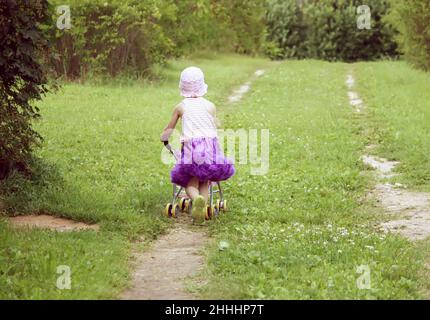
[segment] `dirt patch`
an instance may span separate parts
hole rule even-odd
[[[404,186],[400,184],[394,185],[390,183],[378,183],[375,188],[374,193],[387,213],[393,215],[393,220],[380,224],[383,230],[396,232],[411,240],[422,240],[430,236],[430,194],[422,192],[415,192],[404,190]],[[380,179],[389,178],[395,175],[392,171],[399,162],[391,161],[381,158],[367,155],[362,157],[364,162],[376,170],[377,175]]]
[[[122,294],[121,298],[131,300],[170,300],[175,299],[182,300],[195,298],[192,294],[187,292],[184,283],[186,279],[196,276],[202,269],[204,265],[204,259],[200,252],[207,240],[207,236],[205,232],[201,231],[191,230],[178,222],[177,226],[166,235],[160,237],[148,251],[135,253],[135,260],[134,264],[135,270],[132,281],[133,286]]]
[[[419,240],[426,239],[430,234],[430,194],[422,192],[414,192],[406,190],[406,186],[399,184],[384,183],[384,181],[398,175],[393,171],[399,162],[389,160],[371,155],[363,155],[361,161],[375,170],[375,174],[378,181],[372,193],[377,198],[381,205],[392,220],[381,224],[381,230],[397,232],[410,240]],[[352,74],[347,74],[346,84],[348,88],[348,96],[350,105],[356,108],[356,112],[361,112],[363,108],[363,102],[358,95],[353,89],[355,85],[355,81]],[[366,152],[372,152],[378,145],[371,144],[366,147]]]
[[[73,221],[73,220],[56,217],[48,215],[31,215],[27,216],[21,216],[11,217],[8,219],[13,227],[22,227],[37,228],[53,230],[61,232],[75,231],[86,230],[91,230],[98,231],[100,227],[96,224],[91,224],[91,225],[80,222]]]
[[[371,167],[376,170],[377,174],[382,178],[390,178],[396,175],[397,174],[392,172],[395,167],[395,166],[399,164],[399,162],[395,161],[389,161],[386,159],[380,158],[375,156],[365,155],[361,157],[363,162]]]
[[[353,76],[350,74],[348,74],[347,77],[346,83],[349,89],[352,89],[355,83]]]
[[[345,82],[349,90],[347,93],[350,105],[356,109],[354,110],[358,113],[362,111],[363,105],[363,101],[359,98],[358,93],[352,90],[354,88],[355,82],[354,77],[350,74],[348,74]]]
[[[233,93],[228,99],[230,103],[234,103],[240,101],[246,93],[250,90],[252,82],[253,81],[248,81],[236,90]],[[265,70],[257,70],[254,74],[254,78],[257,78],[265,74]]]

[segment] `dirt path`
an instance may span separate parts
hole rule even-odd
[[[185,281],[189,278],[195,277],[202,268],[204,264],[204,259],[201,253],[202,248],[207,241],[207,237],[204,231],[200,231],[192,230],[183,225],[178,225],[167,234],[161,237],[156,241],[150,249],[142,253],[135,253],[135,270],[132,281],[133,286],[122,294],[121,298],[129,300],[138,299],[152,300],[165,299],[192,299],[195,297],[186,291]]]
[[[121,295],[120,299],[135,300],[167,300],[176,299],[180,300],[189,299],[195,299],[196,296],[187,291],[186,284],[187,280],[191,280],[200,273],[205,263],[202,251],[209,240],[204,228],[195,228],[191,226],[191,219],[188,214],[184,214],[175,221],[175,227],[170,230],[168,234],[162,236],[152,244],[151,248],[143,252],[137,251],[134,254],[134,261],[133,266],[135,269],[132,279],[132,286]],[[265,70],[257,70],[251,80],[247,82],[234,92],[228,99],[231,104],[240,101],[243,97],[250,89],[252,80],[263,75]]]
[[[375,170],[375,175],[378,181],[373,192],[383,208],[388,215],[390,220],[380,225],[382,229],[388,231],[396,232],[411,240],[422,240],[430,236],[430,194],[422,192],[414,192],[406,190],[406,187],[400,184],[392,184],[386,181],[397,174],[393,171],[399,162],[395,161],[391,161],[371,155],[366,154],[361,157],[363,162]],[[361,112],[364,107],[363,102],[358,95],[353,89],[355,80],[352,75],[348,74],[346,82],[349,90],[348,94],[350,105],[355,108],[355,112]],[[376,146],[372,145],[367,148],[368,152]]]
[[[47,229],[62,232],[74,231],[87,230],[91,230],[98,231],[100,227],[96,224],[88,224],[68,219],[47,215],[26,215],[22,216],[19,216],[7,218],[13,227],[21,227],[36,228]]]
[[[246,93],[250,90],[252,82],[254,79],[264,75],[265,71],[260,69],[255,72],[254,75],[253,79],[252,79],[241,86],[236,90],[233,93],[228,99],[229,102],[231,103],[235,103],[241,100]]]

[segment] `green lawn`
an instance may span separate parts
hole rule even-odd
[[[8,228],[4,222],[0,223],[0,298],[97,298],[114,297],[126,285],[129,274],[128,263],[131,242],[142,235],[149,240],[153,239],[170,225],[168,219],[162,216],[163,209],[170,196],[169,166],[161,163],[160,156],[163,149],[159,139],[162,130],[168,121],[174,106],[180,101],[178,82],[180,71],[188,65],[199,65],[205,70],[210,93],[208,97],[221,107],[232,89],[250,78],[256,69],[271,65],[267,60],[235,56],[220,56],[210,55],[172,62],[158,72],[158,81],[152,83],[147,81],[118,80],[110,84],[65,84],[60,92],[51,95],[40,105],[43,120],[35,126],[45,139],[43,146],[37,153],[42,160],[38,162],[34,181],[27,181],[16,175],[0,185],[0,189],[5,199],[9,214],[48,213],[83,221],[100,223],[102,231],[98,235],[88,232],[65,234],[42,231],[16,232]],[[73,284],[72,290],[59,290],[55,288],[56,270],[57,265],[71,265]]]
[[[367,117],[354,116],[347,99],[345,81],[350,65],[312,61],[289,61],[273,70],[256,82],[251,93],[231,112],[227,125],[234,128],[270,128],[270,173],[265,176],[252,176],[247,166],[239,167],[238,174],[228,185],[227,193],[234,209],[210,227],[216,242],[208,251],[209,267],[205,275],[211,281],[202,291],[203,296],[215,298],[338,299],[375,298],[381,299],[418,298],[425,284],[420,278],[424,258],[416,247],[398,236],[381,234],[374,227],[382,215],[363,196],[372,184],[371,176],[360,174],[364,169],[360,157],[369,139],[360,130]],[[360,275],[356,271],[360,265],[368,265],[370,272],[371,290],[358,289],[356,282]],[[220,250],[217,244],[225,240],[229,245],[228,249]]]
[[[430,78],[428,73],[413,69],[404,62],[372,62],[370,63],[359,63],[354,66],[354,72],[359,79],[358,86],[359,91],[369,107],[368,135],[371,139],[379,141],[380,147],[376,152],[381,155],[401,162],[397,169],[404,174],[395,179],[413,188],[430,191]]]
[[[377,298],[381,299],[420,298],[429,285],[421,276],[428,246],[412,244],[398,236],[381,234],[375,227],[383,217],[372,201],[363,197],[374,182],[359,158],[368,142],[381,143],[379,152],[402,161],[401,171],[405,173],[404,178],[415,187],[426,188],[429,184],[428,150],[429,96],[423,88],[430,83],[430,76],[412,70],[401,62],[388,62],[349,64],[314,61],[288,61],[281,63],[239,56],[209,56],[172,62],[158,71],[159,79],[155,82],[123,80],[108,84],[68,84],[41,104],[43,119],[36,127],[46,139],[38,153],[37,174],[32,182],[14,175],[0,186],[10,214],[42,212],[100,224],[101,232],[58,233],[46,231],[15,231],[0,221],[0,298],[114,298],[127,284],[130,275],[129,262],[131,243],[142,235],[150,241],[169,227],[171,223],[160,214],[170,195],[169,166],[161,163],[159,135],[179,99],[177,86],[180,69],[195,63],[204,69],[209,87],[209,98],[217,104],[224,129],[270,129],[270,169],[267,175],[250,175],[250,165],[237,165],[237,175],[224,185],[231,210],[207,227],[215,241],[207,249],[208,266],[203,273],[209,282],[198,291],[204,298],[263,298],[286,299]],[[355,116],[347,101],[346,74],[351,68],[356,78],[357,90],[368,106],[365,115]],[[267,73],[253,83],[251,91],[238,104],[230,105],[225,102],[233,88],[248,80],[260,68],[266,69]],[[72,290],[59,290],[55,287],[58,265],[70,265],[72,270]],[[357,267],[369,266],[372,289],[357,289]],[[219,249],[220,240],[229,244]]]

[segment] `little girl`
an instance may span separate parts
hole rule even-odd
[[[231,161],[225,158],[217,140],[216,111],[215,105],[203,97],[207,92],[207,87],[202,70],[196,67],[188,67],[181,73],[179,86],[181,94],[185,99],[174,108],[172,118],[162,134],[161,141],[168,141],[179,119],[182,118],[181,155],[171,172],[171,182],[184,187],[188,195],[192,200],[192,215],[196,222],[204,221],[208,193],[209,181],[223,181],[234,175],[235,169]]]

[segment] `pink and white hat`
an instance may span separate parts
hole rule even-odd
[[[204,74],[200,68],[194,67],[189,67],[181,72],[179,87],[182,96],[187,98],[198,97],[204,96],[207,93],[208,85],[205,83]]]

